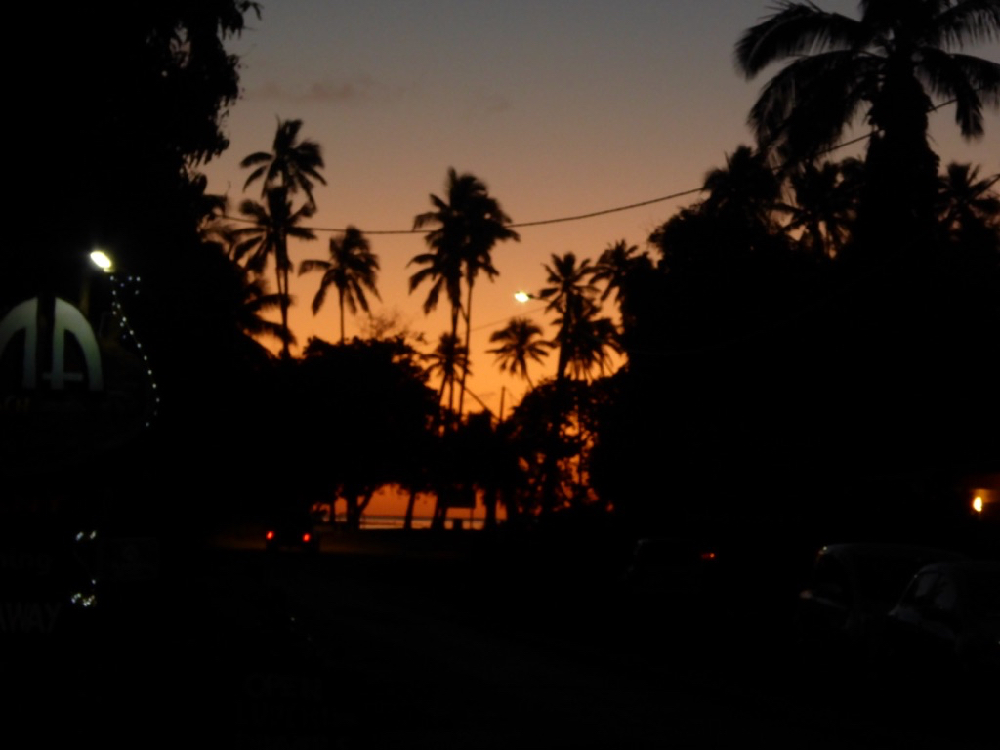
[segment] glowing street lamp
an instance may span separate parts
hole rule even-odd
[[[105,272],[110,273],[113,267],[113,263],[111,259],[103,250],[95,249],[90,254],[91,261],[98,267]]]
[[[519,303],[524,304],[533,299],[538,299],[533,295],[523,290],[515,293],[514,297]]]
[[[983,500],[981,496],[977,495],[974,499],[972,503],[972,507],[975,512],[981,516],[983,507]]]

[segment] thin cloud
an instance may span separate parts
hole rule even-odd
[[[501,114],[512,109],[513,105],[510,99],[500,94],[492,93],[479,93],[474,98],[470,108],[470,114],[473,116],[492,116]]]
[[[289,88],[272,80],[258,88],[247,92],[248,98],[264,100],[311,104],[348,105],[362,104],[377,99],[395,99],[405,93],[405,87],[388,87],[376,81],[368,75],[362,75],[350,80],[339,80],[327,79],[313,82],[302,88]]]
[[[493,95],[485,103],[483,107],[484,114],[498,114],[510,110],[513,106],[511,101],[505,97],[498,95]]]
[[[305,94],[299,97],[299,102],[312,103],[327,103],[336,104],[362,102],[369,100],[377,87],[370,77],[365,76],[353,81],[336,82],[328,81],[315,82],[311,84]]]

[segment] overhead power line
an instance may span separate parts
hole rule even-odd
[[[686,196],[702,191],[705,187],[696,187],[668,195],[631,204],[577,215],[527,222],[513,223],[506,226],[513,229],[532,227],[577,221],[604,215],[621,212]],[[395,230],[362,230],[365,235],[424,234],[434,230],[420,229],[399,229]],[[309,227],[312,231],[321,232],[345,232],[344,228]],[[224,215],[224,219],[248,223],[252,223],[252,220],[240,217]]]
[[[671,194],[626,205],[571,216],[508,224],[511,229],[526,228],[578,221],[625,211],[672,200],[701,192],[706,189],[705,185],[676,192]],[[434,230],[424,229],[397,229],[395,230],[360,230],[367,235],[389,235],[426,234]],[[871,137],[870,133],[860,137],[819,152],[818,154],[828,153],[834,150],[854,144]],[[346,228],[309,227],[312,231],[319,232],[342,233]],[[249,219],[227,215],[222,215],[224,219],[246,223],[254,223]]]
[[[508,224],[511,229],[526,228],[578,221],[626,211],[683,197],[703,191],[707,188],[704,185],[680,191],[664,196],[616,207],[571,216]],[[367,235],[393,235],[426,234],[434,230],[426,229],[402,229],[370,230],[360,230]],[[874,133],[870,132],[856,138],[816,151],[817,157],[870,139]],[[347,228],[307,227],[316,232],[343,233]],[[242,223],[254,223],[249,219],[223,214],[221,218]],[[928,113],[933,112],[956,101],[952,100],[928,108]],[[775,171],[780,171],[781,167],[775,167]]]

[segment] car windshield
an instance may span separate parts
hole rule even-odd
[[[862,555],[857,558],[858,582],[861,597],[871,608],[888,609],[894,605],[916,571],[923,563],[904,557],[895,557],[871,555]]]

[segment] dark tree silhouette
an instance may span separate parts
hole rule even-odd
[[[342,235],[330,238],[329,245],[330,260],[304,260],[300,266],[299,274],[315,271],[323,271],[319,288],[313,300],[313,313],[316,314],[324,302],[327,289],[332,285],[337,289],[340,321],[341,343],[345,343],[345,305],[354,314],[358,308],[369,313],[369,307],[365,293],[366,288],[379,299],[377,288],[378,257],[371,252],[369,243],[360,230],[350,225]]]
[[[994,296],[1000,287],[1000,193],[995,188],[1000,182],[1000,175],[979,178],[979,168],[966,164],[950,163],[939,181],[938,203],[939,221],[939,243],[952,263],[964,269],[967,280],[963,294],[980,296],[986,299]]]
[[[440,377],[440,385],[437,393],[439,405],[440,404],[445,388],[449,388],[449,394],[453,390],[455,381],[468,366],[468,357],[467,350],[460,343],[458,337],[448,333],[444,333],[440,336],[438,344],[433,352],[422,355],[422,359],[428,363],[427,370],[429,375]],[[452,402],[450,394],[448,402]]]
[[[244,190],[254,182],[260,180],[262,184],[261,197],[265,196],[271,188],[280,187],[293,194],[301,190],[307,197],[308,203],[315,207],[313,192],[314,181],[326,185],[325,180],[319,172],[324,165],[320,146],[312,140],[299,140],[299,133],[303,124],[301,120],[281,121],[279,118],[271,152],[254,152],[243,159],[239,165],[244,168],[253,168],[244,185]]]
[[[240,212],[253,221],[252,226],[235,230],[237,243],[233,252],[234,259],[238,261],[245,259],[247,269],[259,274],[263,273],[268,263],[273,260],[280,304],[281,325],[286,333],[282,338],[282,353],[285,358],[289,357],[290,332],[288,328],[287,311],[292,301],[288,291],[288,275],[292,267],[288,252],[288,237],[309,240],[316,238],[311,229],[301,226],[301,222],[313,216],[313,206],[307,203],[297,209],[293,208],[286,189],[276,186],[266,193],[266,205],[247,199],[240,204]]]
[[[588,379],[594,370],[598,370],[602,376],[606,375],[612,361],[610,352],[620,353],[619,334],[612,320],[605,316],[600,316],[600,308],[588,300],[584,300],[581,306],[568,308],[557,320],[558,331],[555,342],[570,374],[577,379]]]
[[[508,227],[512,220],[502,210],[497,200],[488,194],[485,184],[469,173],[459,175],[454,169],[449,169],[446,187],[446,199],[430,195],[434,210],[415,216],[414,229],[433,227],[425,239],[432,252],[416,256],[409,263],[427,266],[410,277],[410,292],[425,281],[432,281],[432,289],[424,305],[425,313],[435,309],[442,287],[446,290],[452,309],[451,319],[452,335],[457,336],[458,317],[462,310],[461,285],[463,277],[466,285],[465,320],[465,350],[469,350],[471,335],[471,309],[474,284],[480,273],[484,273],[491,279],[498,274],[492,264],[491,251],[497,242],[520,239],[518,233]],[[466,366],[462,375],[458,410],[461,415],[468,371]]]
[[[731,154],[726,156],[726,167],[713,169],[705,176],[704,187],[708,194],[698,207],[702,213],[741,231],[746,235],[749,249],[753,250],[768,246],[775,232],[774,212],[780,196],[780,181],[767,163],[765,156],[747,146],[740,146]]]
[[[564,379],[572,347],[565,345],[572,341],[574,324],[590,314],[598,290],[590,281],[594,271],[589,258],[577,264],[575,253],[569,252],[559,256],[553,254],[551,265],[543,266],[547,273],[546,283],[550,285],[540,290],[539,297],[548,300],[546,311],[559,313],[557,343],[560,347],[560,351],[556,378],[559,382]]]
[[[246,335],[255,339],[266,336],[274,338],[283,343],[295,344],[294,336],[283,326],[265,318],[262,314],[280,309],[283,302],[281,295],[269,292],[266,281],[252,274],[246,268],[235,266],[235,272],[241,280],[240,287],[240,303],[237,312],[237,321],[240,328]]]
[[[797,241],[797,246],[804,252],[819,258],[835,258],[847,245],[852,237],[863,170],[862,163],[854,158],[840,163],[826,161],[818,167],[810,161],[792,169],[788,177],[794,197],[793,204],[780,203],[777,208],[789,216],[785,228]]]
[[[517,317],[511,319],[505,327],[491,334],[489,342],[499,344],[486,352],[495,355],[501,372],[509,372],[526,380],[530,387],[534,387],[528,372],[528,360],[542,364],[552,344],[542,339],[542,329],[528,318]]]
[[[946,232],[959,234],[986,231],[990,228],[996,231],[1000,217],[1000,194],[994,188],[1000,181],[1000,173],[980,179],[978,165],[953,163],[948,164],[945,174],[939,178],[939,212],[941,225]]]
[[[4,67],[22,72],[9,78],[10,95],[30,116],[39,148],[12,150],[8,162],[26,195],[45,195],[44,201],[25,200],[20,212],[25,224],[6,235],[4,255],[7,269],[0,279],[0,307],[36,296],[78,301],[83,279],[91,275],[86,251],[98,246],[112,256],[121,273],[140,278],[126,303],[129,325],[136,330],[162,401],[155,420],[136,438],[99,457],[98,463],[117,462],[114,472],[62,471],[79,499],[72,513],[90,513],[90,500],[99,501],[101,516],[117,523],[120,508],[141,524],[148,509],[149,529],[175,542],[192,533],[191,517],[210,523],[222,497],[241,495],[238,477],[221,478],[237,459],[228,448],[240,417],[246,339],[236,321],[240,292],[229,261],[202,241],[198,229],[206,215],[205,182],[195,171],[228,148],[225,118],[239,95],[239,63],[227,47],[258,14],[259,5],[241,0],[215,0],[203,3],[163,1],[129,7],[101,0],[58,8],[30,3],[18,9],[19,41],[4,48]],[[31,494],[44,497],[52,473],[53,451],[39,447],[33,452],[50,464]],[[141,507],[127,501],[144,477],[148,479]],[[195,511],[189,476],[199,476],[203,493]],[[46,422],[44,433],[54,435],[62,430]],[[25,48],[38,51],[26,65]],[[186,465],[185,473],[164,468]],[[6,482],[7,461],[0,468]]]
[[[400,339],[381,341],[355,339],[343,345],[335,345],[313,338],[305,348],[303,361],[293,360],[295,377],[284,395],[292,402],[287,407],[302,422],[289,428],[301,435],[313,434],[319,426],[337,424],[324,441],[300,440],[294,458],[308,476],[302,480],[329,493],[335,492],[346,499],[348,525],[356,529],[363,513],[375,492],[386,484],[421,485],[415,460],[427,456],[426,442],[432,434],[432,425],[436,409],[433,391],[426,386],[426,376],[417,361],[418,354]]]
[[[630,245],[623,239],[606,247],[593,269],[591,280],[595,282],[604,282],[605,286],[604,291],[601,296],[602,301],[606,300],[614,290],[616,301],[620,301],[623,287],[626,277],[638,267],[649,267],[651,262],[646,252],[639,253],[638,246]]]
[[[833,144],[860,113],[873,130],[867,153],[868,178],[861,230],[872,233],[867,246],[878,251],[894,230],[898,245],[901,231],[906,232],[904,246],[918,245],[931,233],[938,160],[928,144],[928,114],[935,98],[954,102],[956,122],[963,137],[974,138],[983,135],[983,108],[1000,106],[1000,64],[950,50],[1000,37],[1000,3],[996,0],[861,0],[859,20],[825,11],[811,3],[781,2],[774,13],[745,32],[735,47],[735,64],[750,79],[772,64],[791,61],[769,80],[748,118],[762,148],[775,149],[786,159],[812,158],[823,148]]]

